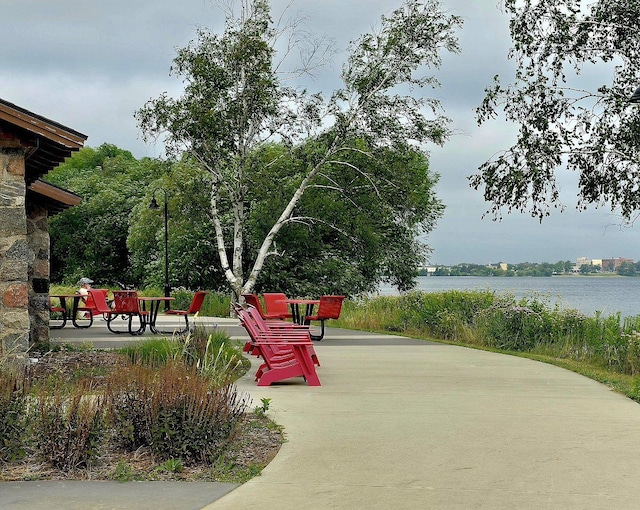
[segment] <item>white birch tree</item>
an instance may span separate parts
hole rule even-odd
[[[226,28],[222,36],[200,29],[196,40],[179,50],[171,71],[184,79],[185,87],[182,97],[175,99],[165,94],[149,102],[135,114],[146,138],[164,137],[168,155],[188,152],[212,175],[211,208],[220,263],[231,288],[237,297],[252,290],[267,257],[277,253],[274,242],[283,227],[293,222],[314,221],[296,215],[296,206],[306,191],[318,185],[319,178],[331,182],[331,172],[352,164],[349,154],[356,149],[353,140],[365,140],[369,148],[422,148],[428,142],[442,144],[449,136],[448,121],[436,100],[401,92],[437,86],[437,79],[428,73],[439,66],[442,51],[458,52],[455,32],[462,24],[461,19],[444,12],[436,0],[407,0],[388,16],[383,16],[378,30],[362,36],[350,46],[350,54],[342,72],[343,86],[328,98],[286,85],[288,77],[310,71],[327,53],[323,42],[303,46],[302,66],[287,75],[282,72],[283,57],[275,51],[277,41],[287,36],[286,52],[301,48],[300,24],[294,21],[280,31],[272,21],[267,0],[245,0],[240,3],[240,14],[234,16],[228,3]],[[322,135],[324,150],[307,165],[295,191],[257,250],[251,268],[242,267],[247,255],[243,253],[246,214],[247,176],[252,152],[269,141],[283,142],[291,147]],[[356,169],[364,175],[369,171],[365,167]]]

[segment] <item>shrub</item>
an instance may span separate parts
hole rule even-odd
[[[169,360],[165,366],[157,370],[145,366],[135,365],[115,371],[108,384],[107,394],[110,420],[121,446],[131,451],[146,445],[161,461],[179,457],[187,464],[197,461],[212,462],[221,455],[234,430],[236,424],[244,412],[244,402],[239,399],[234,387],[212,388],[210,382],[199,374],[196,367]]]
[[[28,397],[28,384],[24,377],[13,372],[0,371],[0,461],[13,461],[25,455],[26,430],[28,423],[27,413]]]
[[[104,397],[94,395],[82,396],[87,392],[80,387],[67,396],[57,389],[40,388],[37,394],[37,400],[33,422],[33,436],[36,448],[40,457],[57,469],[68,471],[81,467],[89,466],[98,457],[99,449],[104,437]]]
[[[227,332],[216,330],[210,333],[201,328],[197,328],[186,337],[184,344],[184,351],[187,361],[194,364],[204,376],[208,378],[215,387],[225,386],[242,375],[251,363],[242,355],[241,347],[238,342],[232,341]]]
[[[522,351],[529,350],[535,347],[543,338],[540,334],[543,326],[543,318],[540,313],[527,306],[515,305],[497,305],[480,312],[477,317],[476,322],[490,346],[505,350]]]

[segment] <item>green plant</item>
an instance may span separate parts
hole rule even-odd
[[[270,406],[271,400],[273,399],[264,397],[262,398],[261,399],[261,404],[260,406],[256,406],[254,410],[255,414],[261,417],[265,416]]]
[[[130,465],[123,460],[119,460],[117,465],[114,471],[110,477],[120,482],[126,482],[130,481],[134,479],[133,471]]]
[[[132,363],[140,363],[152,366],[161,366],[166,364],[168,360],[177,359],[181,358],[183,350],[183,345],[181,341],[173,338],[149,338],[128,347],[122,348],[122,352],[127,355]]]
[[[203,375],[209,378],[214,386],[220,387],[230,383],[244,373],[248,366],[248,361],[243,355],[238,341],[232,341],[227,332],[217,329],[210,333],[203,328],[197,328],[188,334],[184,341],[183,355],[187,362],[195,365]]]
[[[170,458],[155,468],[157,472],[178,473],[182,472],[184,469],[184,465],[181,459]]]
[[[113,372],[107,387],[109,417],[122,446],[130,451],[146,445],[160,459],[180,458],[187,464],[197,461],[210,461],[218,457],[222,452],[244,410],[244,404],[233,387],[212,388],[210,381],[199,373],[197,367],[178,361],[169,360],[166,365],[156,369],[139,365],[122,368]]]
[[[25,443],[27,436],[25,430],[29,422],[27,410],[29,400],[28,396],[29,388],[28,382],[21,376],[13,371],[0,371],[0,461],[12,461],[25,456]]]

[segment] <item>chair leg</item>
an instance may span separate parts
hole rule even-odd
[[[313,341],[319,341],[323,339],[324,333],[324,320],[320,320],[321,326],[321,331],[320,335],[314,335],[310,333],[310,336]]]

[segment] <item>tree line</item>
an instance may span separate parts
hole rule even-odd
[[[539,263],[528,262],[513,264],[507,264],[506,269],[490,265],[484,265],[468,263],[463,263],[452,266],[436,266],[435,271],[429,274],[436,276],[476,276],[485,277],[489,276],[504,277],[550,277],[556,275],[576,274],[573,270],[575,264],[568,260],[554,263],[543,262]],[[605,272],[625,276],[636,276],[640,271],[640,262],[624,262],[614,269],[604,269],[599,266],[588,264],[582,264],[577,273],[584,275]],[[420,275],[425,277],[428,273],[426,269],[421,269]]]

